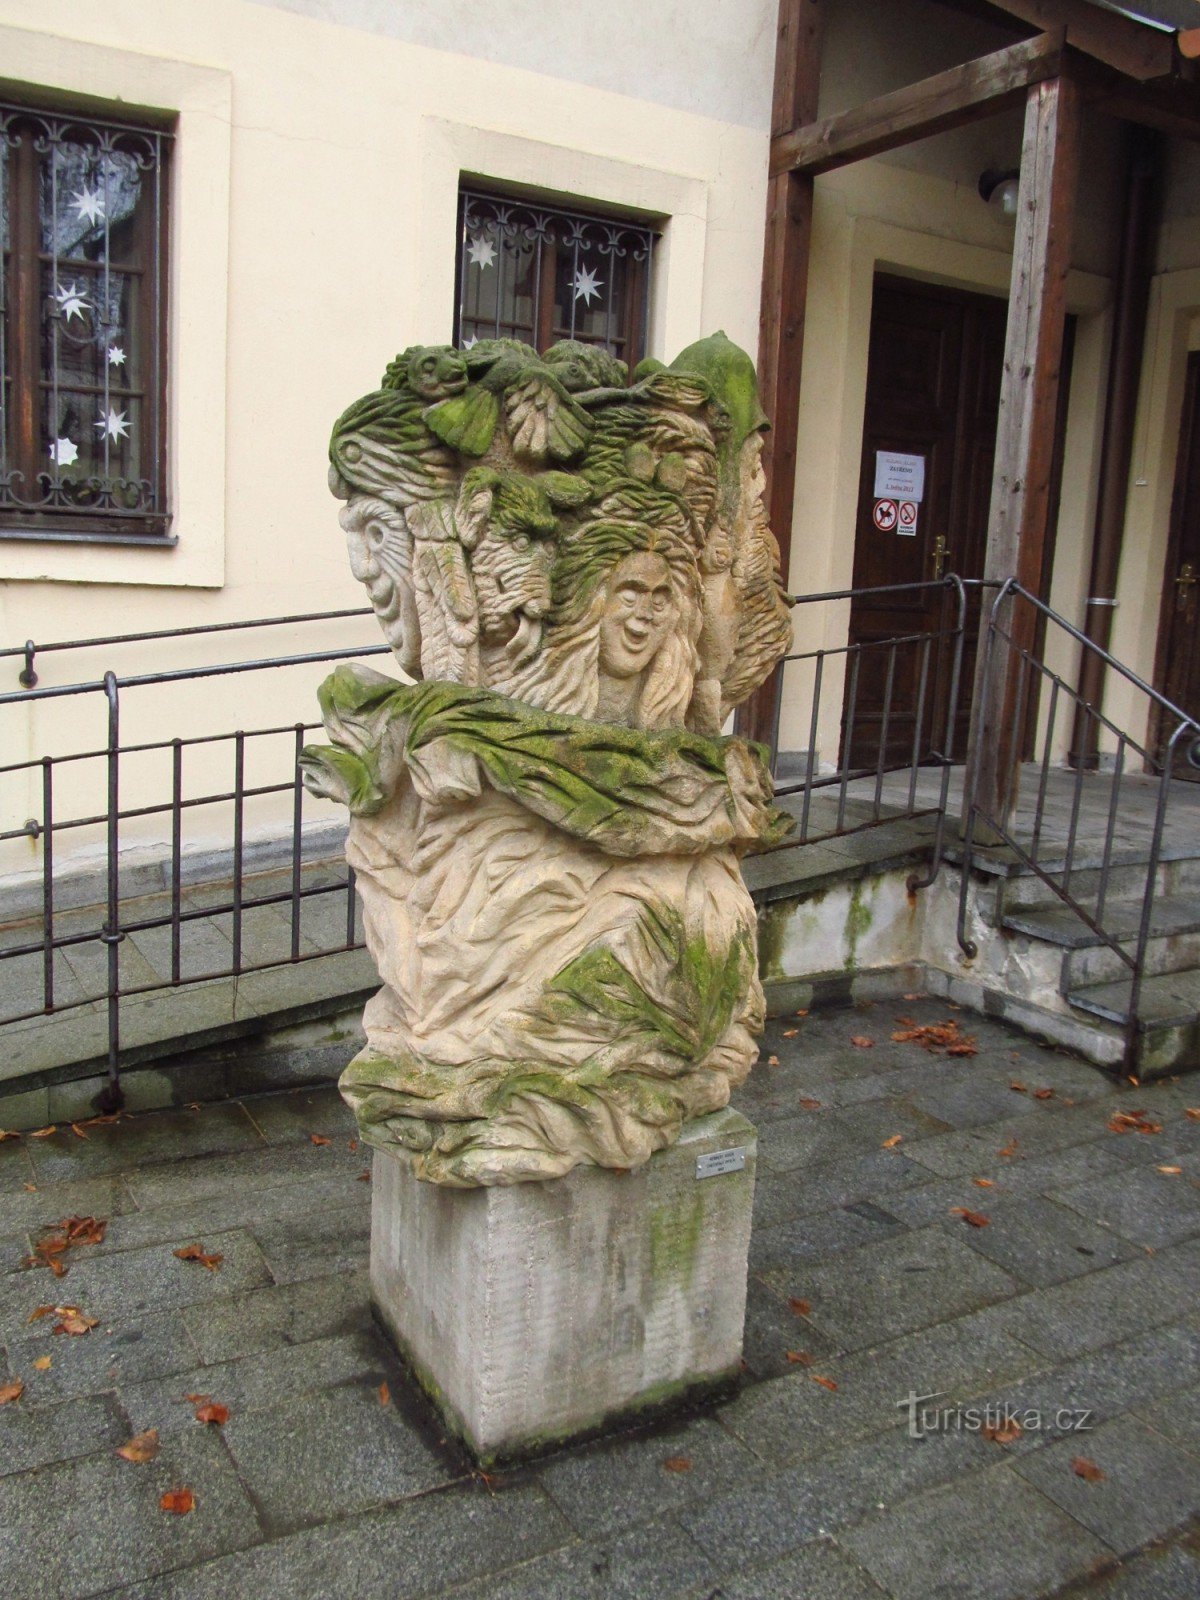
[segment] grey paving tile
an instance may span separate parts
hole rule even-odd
[[[368,1217],[370,1206],[369,1184],[359,1182],[351,1170],[329,1178],[315,1173],[308,1182],[244,1190],[233,1189],[220,1198],[158,1207],[112,1220],[102,1243],[91,1253],[100,1256],[156,1242],[179,1242],[241,1228],[254,1232],[274,1224],[299,1227],[310,1212],[359,1208]]]
[[[758,1145],[760,1162],[777,1172],[789,1172],[853,1156],[877,1147],[880,1142],[865,1132],[858,1131],[846,1121],[831,1111],[822,1109],[769,1123],[760,1130]]]
[[[1061,1189],[1055,1195],[1063,1204],[1105,1225],[1135,1244],[1162,1247],[1200,1233],[1200,1193],[1181,1175],[1159,1173],[1153,1168],[1127,1167],[1121,1172]]]
[[[573,1534],[559,1512],[536,1488],[527,1485],[487,1488],[477,1483],[466,1483],[436,1494],[407,1500],[394,1507],[288,1535],[235,1555],[209,1561],[122,1592],[122,1600],[229,1600],[233,1597],[320,1596],[348,1600],[418,1600],[436,1591],[505,1570],[573,1540]]]
[[[273,1221],[257,1225],[254,1233],[276,1283],[283,1284],[359,1270],[365,1263],[368,1255],[370,1222],[369,1208],[360,1203],[311,1215],[300,1215],[285,1221]]]
[[[1003,1327],[994,1307],[867,1350],[819,1361],[787,1377],[755,1385],[719,1410],[720,1421],[765,1462],[778,1464],[841,1448],[854,1439],[900,1427],[904,1419],[903,1403],[909,1394],[942,1393],[954,1399],[994,1395],[1004,1383],[1025,1376],[1044,1362]],[[814,1380],[817,1375],[831,1379],[838,1387],[833,1391]]]
[[[343,1334],[370,1330],[374,1325],[370,1308],[368,1278],[365,1269],[278,1286],[269,1286],[202,1305],[185,1306],[181,1314],[203,1362],[216,1363]]]
[[[310,1142],[313,1133],[341,1141],[354,1137],[357,1131],[353,1114],[333,1084],[316,1088],[303,1088],[284,1093],[247,1098],[244,1102],[245,1110],[268,1144]]]
[[[758,1226],[825,1211],[864,1200],[872,1200],[886,1208],[888,1195],[933,1181],[927,1169],[910,1160],[897,1147],[889,1150],[879,1149],[797,1172],[777,1173],[760,1164],[756,1175],[755,1196],[755,1222]]]
[[[235,1103],[210,1106],[197,1110],[157,1112],[122,1119],[118,1123],[89,1127],[87,1140],[80,1141],[67,1128],[46,1139],[28,1142],[36,1180],[40,1185],[138,1169],[147,1164],[260,1146],[261,1138],[239,1105]]]
[[[652,1595],[658,1600],[672,1600],[676,1596],[713,1594],[718,1576],[704,1556],[674,1521],[666,1519],[542,1557],[478,1583],[442,1592],[456,1600],[565,1600],[642,1600]]]
[[[776,1562],[748,1572],[738,1563],[735,1576],[723,1578],[718,1592],[721,1600],[779,1600],[783,1596],[810,1597],[814,1600],[882,1600],[883,1592],[850,1555],[826,1540],[816,1540]]]
[[[1140,1554],[1111,1575],[1097,1581],[1088,1591],[1089,1600],[1194,1600],[1200,1592],[1200,1554],[1193,1543],[1190,1547],[1179,1544],[1168,1548],[1153,1548]]]
[[[538,1470],[538,1480],[575,1529],[586,1537],[615,1532],[639,1522],[666,1515],[698,1501],[705,1502],[758,1467],[757,1459],[711,1418],[700,1418],[641,1437],[618,1439],[554,1457]],[[663,1463],[684,1459],[691,1464],[686,1471],[668,1470]]]
[[[25,1192],[27,1186],[35,1182],[33,1165],[28,1153],[28,1141],[23,1138],[11,1138],[0,1141],[0,1194],[8,1196]]]
[[[1158,1432],[1182,1445],[1195,1455],[1200,1455],[1200,1386],[1176,1390],[1155,1403],[1138,1409],[1140,1418]],[[1200,1369],[1199,1358],[1188,1376],[1193,1377]]]
[[[256,1517],[220,1440],[201,1435],[172,1441],[154,1461],[135,1466],[108,1452],[0,1479],[0,1568],[11,1600],[74,1600],[253,1544],[261,1537]],[[188,1516],[162,1512],[159,1501],[164,1491],[190,1486],[197,1504]],[[52,1536],[48,1536],[48,1508],[58,1508],[57,1519],[51,1517]]]
[[[1120,1555],[1129,1554],[1150,1540],[1167,1533],[1200,1511],[1200,1460],[1133,1418],[1119,1418],[1098,1428],[1082,1441],[1066,1438],[1020,1460],[1014,1469]],[[1073,1471],[1072,1462],[1082,1456],[1097,1465],[1105,1476],[1099,1481],[1088,1481]]]
[[[139,1382],[123,1382],[120,1392],[125,1409],[138,1432],[154,1426],[162,1434],[195,1431],[194,1408],[184,1398],[191,1393],[207,1393],[213,1401],[228,1406],[234,1418],[362,1379],[376,1386],[386,1377],[390,1359],[375,1331],[365,1331],[260,1353],[251,1358],[220,1363]]]
[[[1184,1317],[1194,1309],[1196,1288],[1184,1273],[1173,1272],[1166,1252],[1160,1257],[1129,1261],[1023,1297],[1000,1309],[1000,1315],[1023,1343],[1052,1358],[1062,1358],[1112,1345],[1142,1330]]]
[[[208,1301],[271,1281],[267,1265],[256,1243],[246,1232],[232,1231],[193,1241],[203,1244],[206,1252],[224,1257],[218,1269],[210,1270],[197,1262],[177,1259],[170,1244],[156,1244],[103,1256],[77,1254],[66,1280],[55,1280],[43,1269],[10,1275],[0,1286],[0,1339],[22,1338],[27,1333],[29,1315],[38,1304],[70,1302],[99,1318],[104,1326],[115,1326],[144,1312]],[[46,1318],[34,1325],[38,1329],[47,1328],[51,1319]]]
[[[895,1600],[930,1600],[934,1596],[967,1600],[1034,1600],[1083,1575],[1108,1554],[1106,1546],[1027,1483],[1013,1475],[1007,1466],[999,1466],[908,1501],[844,1533],[840,1540]]]
[[[1123,1165],[1119,1152],[1119,1140],[1103,1138],[1073,1146],[1047,1155],[1034,1156],[1023,1153],[1018,1140],[1018,1147],[1012,1158],[998,1158],[994,1155],[972,1174],[990,1177],[1007,1192],[1015,1194],[1052,1193],[1063,1187],[1122,1170]]]
[[[138,1206],[145,1210],[224,1199],[232,1193],[244,1193],[284,1184],[308,1183],[311,1179],[332,1174],[354,1175],[370,1165],[368,1153],[362,1146],[350,1151],[351,1139],[337,1138],[327,1146],[314,1146],[311,1141],[267,1148],[259,1141],[255,1147],[238,1153],[214,1155],[153,1164],[131,1171],[125,1175]]]
[[[0,1230],[28,1229],[36,1232],[69,1216],[93,1216],[106,1219],[120,1217],[134,1209],[134,1202],[124,1177],[114,1176],[38,1186],[31,1192],[26,1190],[0,1195]]]
[[[764,1275],[770,1283],[782,1288],[797,1268],[824,1260],[838,1253],[902,1231],[904,1226],[879,1204],[863,1200],[845,1207],[793,1219],[773,1226],[756,1228],[751,1238],[750,1270]]]
[[[745,1566],[776,1559],[819,1536],[857,1523],[888,1505],[991,1464],[991,1446],[977,1434],[959,1432],[912,1439],[904,1428],[892,1428],[887,1434],[823,1453],[820,1457],[770,1473],[757,1473],[725,1494],[687,1508],[679,1514],[682,1524],[722,1571],[736,1572]]]
[[[1016,1113],[1004,1120],[924,1140],[913,1146],[910,1155],[941,1177],[986,1171],[996,1163],[1001,1149],[1013,1148],[1015,1160],[1046,1156],[1105,1136],[1108,1112],[1096,1105],[1065,1107],[1052,1102],[1034,1102],[1036,1109],[1032,1114]]]
[[[791,1293],[811,1303],[813,1323],[846,1349],[862,1348],[937,1323],[1016,1294],[1020,1286],[1006,1273],[981,1258],[965,1241],[947,1227],[931,1227],[866,1244],[829,1262],[799,1269],[793,1274]]]
[[[121,1384],[188,1370],[198,1364],[198,1353],[177,1311],[138,1317],[123,1317],[112,1325],[102,1325],[83,1337],[60,1336],[49,1343],[39,1330],[45,1323],[23,1330],[26,1337],[12,1340],[6,1349],[10,1370],[24,1379],[26,1386],[23,1405],[46,1405],[74,1397],[102,1392]],[[33,1361],[49,1354],[52,1366],[43,1372],[33,1367]]]
[[[973,1067],[929,1082],[930,1074],[923,1070],[923,1086],[911,1094],[913,1104],[944,1123],[958,1130],[974,1128],[1024,1115],[1037,1115],[1038,1101],[1013,1092],[1010,1086],[1011,1074],[1004,1074],[999,1080],[990,1079]]]
[[[226,1444],[271,1533],[277,1533],[364,1510],[445,1484],[459,1474],[434,1453],[391,1405],[380,1404],[376,1377],[368,1381],[348,1384],[234,1416],[221,1430]]]
[[[806,1319],[800,1319],[788,1303],[788,1297],[779,1293],[752,1272],[748,1276],[746,1317],[743,1344],[743,1361],[748,1372],[756,1379],[787,1376],[795,1373],[798,1363],[788,1360],[788,1352],[806,1354],[816,1359],[826,1359],[838,1353],[838,1345]]]
[[[23,1472],[118,1446],[127,1440],[130,1431],[113,1395],[101,1395],[50,1406],[32,1407],[22,1401],[7,1405],[0,1412],[0,1476]]]
[[[1136,1248],[1104,1226],[1101,1220],[1089,1221],[1084,1214],[1040,1197],[995,1198],[995,1191],[977,1191],[973,1209],[990,1220],[985,1228],[967,1227],[966,1238],[971,1247],[1028,1285],[1043,1286],[1058,1283],[1137,1256]]]

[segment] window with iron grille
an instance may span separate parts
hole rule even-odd
[[[459,198],[460,240],[455,344],[468,349],[478,338],[516,338],[542,351],[560,339],[573,339],[603,347],[633,367],[646,352],[651,259],[658,232],[642,223],[552,208],[542,204],[464,189]]]
[[[0,103],[0,179],[2,251],[0,301],[0,537],[169,543],[165,485],[166,182],[170,135],[158,129],[93,117]]]

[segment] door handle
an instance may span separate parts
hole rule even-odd
[[[942,577],[946,559],[949,553],[944,536],[939,536],[934,540],[933,553],[933,577],[935,581]]]
[[[1192,597],[1191,592],[1199,580],[1194,563],[1189,561],[1183,563],[1175,580],[1177,591],[1177,609],[1181,611],[1189,611]]]

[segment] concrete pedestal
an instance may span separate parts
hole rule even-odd
[[[584,1166],[554,1181],[458,1191],[417,1181],[406,1154],[378,1151],[375,1155],[371,1253],[372,1294],[378,1315],[451,1427],[483,1462],[526,1453],[736,1374],[741,1357],[756,1148],[755,1129],[742,1115],[727,1109],[687,1125],[678,1143],[628,1174]]]

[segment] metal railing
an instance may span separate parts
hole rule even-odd
[[[953,574],[938,580],[791,597],[794,610],[849,604],[883,607],[902,599],[915,608],[933,604],[935,624],[839,645],[793,652],[784,658],[773,741],[777,798],[802,795],[798,826],[781,847],[836,837],[904,819],[933,818],[929,872],[912,880],[912,888],[931,885],[941,863],[956,727],[961,712],[960,697],[967,607],[965,582]],[[793,727],[799,719],[808,728],[802,775],[793,780],[779,771],[780,724],[785,697]],[[838,751],[836,761],[820,761],[819,746],[832,718],[836,718]],[[931,768],[941,770],[933,803],[918,794],[918,778]],[[797,706],[807,697],[807,718],[796,719]],[[826,791],[831,804],[820,805]]]
[[[34,664],[38,656],[78,649],[126,650],[131,645],[292,625],[313,631],[326,622],[375,617],[368,607],[38,645],[32,642],[0,652],[0,658],[19,658],[21,689],[0,694],[0,709],[79,699],[96,703],[100,725],[85,747],[0,765],[0,786],[32,799],[34,813],[19,826],[0,826],[0,849],[26,838],[40,845],[40,906],[19,921],[12,916],[18,894],[9,881],[9,907],[0,910],[0,994],[12,997],[21,987],[4,975],[40,965],[36,995],[0,1010],[0,1024],[22,1023],[103,1002],[107,1011],[107,1087],[99,1103],[105,1111],[119,1108],[123,1002],[151,992],[249,974],[359,948],[353,873],[342,863],[318,882],[297,757],[319,722],[296,721],[162,738],[122,739],[122,716],[134,695],[164,685],[186,685],[388,654],[387,644],[351,644],[143,672],[110,670],[60,684],[39,684]],[[71,836],[97,839],[104,866],[101,905],[82,905],[55,847]],[[124,855],[132,827],[155,829],[168,852],[155,894]],[[259,960],[247,941],[247,920],[268,908],[284,908],[290,925],[286,949]],[[151,979],[123,976],[120,949],[128,939],[158,930],[169,945]],[[124,799],[123,775],[131,762],[156,758],[170,767],[163,798]],[[277,809],[271,869],[249,863],[248,811],[265,803]],[[104,949],[102,992],[63,993],[81,987],[75,973],[58,971],[61,958],[90,946]],[[225,921],[229,948],[206,961],[187,936],[198,922]],[[314,935],[305,907],[341,900],[345,910]],[[203,818],[196,830],[209,873],[200,868],[188,825]],[[300,705],[315,705],[315,681],[296,695]],[[169,713],[174,722],[187,713],[175,695]],[[77,855],[67,866],[85,872],[89,857]]]
[[[981,826],[989,832],[988,846],[998,842],[1077,916],[1099,943],[1111,950],[1130,976],[1125,1007],[1125,1063],[1131,1069],[1143,1023],[1140,1009],[1161,867],[1176,795],[1172,779],[1183,763],[1200,770],[1200,724],[1014,580],[1002,584],[990,605],[983,642],[982,682],[1015,662],[1015,727],[1022,730],[1035,718],[1034,749],[1037,781],[1032,803],[1019,808],[1015,766],[995,812],[981,800],[978,783],[968,781],[963,810],[964,851],[957,932],[959,944],[971,959],[979,952],[967,933],[969,882]],[[1044,663],[1052,631],[1096,658],[1143,700],[1145,714],[1136,720],[1151,731],[1141,739],[1120,726]],[[1093,729],[1107,736],[1106,770],[1076,760],[1068,814],[1047,841],[1047,787],[1060,745],[1055,733],[1065,705],[1075,717],[1074,737],[1079,751],[1096,748],[1088,736]],[[1117,867],[1131,867],[1142,886],[1135,934],[1113,913],[1112,878]],[[1099,855],[1081,832],[1086,784],[1108,785]],[[1137,843],[1146,807],[1131,816],[1130,801],[1140,797],[1128,782],[1133,766],[1155,787],[1149,840]],[[1046,635],[1037,654],[1020,640]]]

